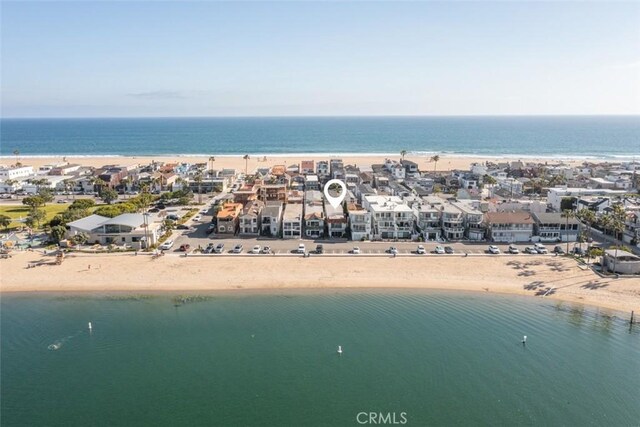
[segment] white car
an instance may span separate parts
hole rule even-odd
[[[302,254],[304,254],[306,251],[305,245],[300,243],[297,249],[297,253]]]
[[[254,254],[259,254],[261,251],[261,246],[257,245],[256,245],[252,248],[251,253]]]
[[[398,254],[398,250],[397,248],[392,246],[392,247],[389,248],[388,252],[391,254],[396,255]]]
[[[537,249],[535,247],[531,246],[525,248],[525,252],[529,254],[537,254],[539,253]]]
[[[437,254],[445,254],[445,249],[441,246],[436,246],[434,252]]]
[[[262,253],[264,254],[268,254],[271,253],[271,248],[268,246],[264,246],[262,249]]]
[[[509,245],[508,250],[509,253],[514,254],[519,254],[519,250],[516,246],[512,245]]]
[[[202,215],[203,215],[207,214],[207,210],[205,209],[202,210],[198,213]]]
[[[167,240],[162,244],[158,247],[162,250],[168,250],[174,245],[174,241],[172,240]]]
[[[499,248],[498,247],[494,245],[490,245],[488,248],[489,253],[494,254],[499,254],[501,253]]]
[[[352,250],[352,254],[360,254],[361,252],[359,247],[358,246],[354,246]]]
[[[202,219],[201,215],[197,215],[195,216],[194,216],[193,220],[196,221],[200,222]]]
[[[537,242],[534,246],[535,250],[540,254],[547,254],[548,252],[547,248],[542,244],[538,243]]]
[[[424,246],[423,245],[419,245],[417,248],[417,254],[426,254],[426,251]]]

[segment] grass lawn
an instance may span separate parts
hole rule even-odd
[[[5,205],[0,207],[0,215],[4,215],[14,219],[10,225],[10,228],[19,227],[24,225],[24,223],[16,221],[21,218],[26,219],[30,209],[28,206],[20,205]],[[71,203],[60,204],[55,203],[49,204],[42,208],[46,213],[46,218],[43,223],[52,219],[55,215],[64,211],[65,211]]]

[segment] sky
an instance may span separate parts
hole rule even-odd
[[[293,116],[394,115],[511,115],[640,114],[640,2],[529,1],[417,2],[322,2],[106,1],[1,1],[1,117]]]

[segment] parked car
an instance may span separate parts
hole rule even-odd
[[[553,252],[560,255],[565,254],[565,252],[561,245],[556,245],[553,250]]]
[[[271,252],[271,248],[268,246],[264,246],[262,249],[262,253],[265,254],[270,254]]]
[[[444,251],[445,249],[445,253],[449,254],[453,254],[454,253],[454,249],[453,248],[449,246],[445,246]]]
[[[61,204],[66,203],[68,202],[64,199],[60,199],[56,201],[58,202],[57,203]]]
[[[181,230],[188,230],[189,228],[190,227],[184,224],[178,224],[176,227],[176,229]]]
[[[424,246],[422,245],[418,245],[416,253],[419,254],[426,254],[426,250]]]
[[[399,254],[398,253],[398,249],[396,248],[397,247],[391,246],[388,251],[388,253],[395,255]]]
[[[439,254],[445,254],[445,252],[444,247],[438,245],[438,246],[435,247],[434,252],[434,253]]]
[[[547,248],[542,244],[540,243],[536,243],[534,246],[534,247],[539,254],[547,254],[548,252]]]
[[[179,251],[186,252],[190,249],[190,245],[188,244],[183,244],[179,247]]]
[[[241,244],[237,244],[233,249],[233,253],[237,254],[242,253],[243,249],[243,245]]]
[[[296,252],[300,254],[304,254],[306,251],[305,245],[303,244],[299,244],[298,248],[297,248]]]
[[[206,233],[209,234],[215,231],[216,229],[216,225],[214,224],[209,224],[206,230]]]
[[[195,215],[193,218],[194,221],[200,222],[202,220],[202,216],[200,215]]]
[[[219,254],[224,252],[224,243],[220,243],[216,245],[214,249],[214,252]]]
[[[508,248],[508,252],[512,254],[519,254],[520,251],[519,250],[515,245],[511,244]]]
[[[205,209],[201,209],[199,213],[202,215],[203,215],[207,214],[207,210]]]
[[[322,254],[324,253],[324,249],[322,244],[318,244],[316,247],[315,252],[317,254]]]
[[[488,252],[492,254],[499,254],[501,253],[499,248],[498,247],[494,245],[490,245],[488,248]]]
[[[254,254],[259,254],[261,251],[261,247],[260,245],[256,245],[251,249],[251,253]]]
[[[582,256],[586,253],[585,252],[582,248],[578,247],[574,247],[573,250],[573,252],[575,255]]]
[[[159,248],[162,250],[168,250],[173,246],[174,242],[173,240],[169,239],[160,245]]]
[[[361,252],[359,247],[357,246],[353,247],[353,248],[351,252],[353,254],[360,254]]]
[[[202,251],[205,253],[213,253],[215,249],[215,244],[213,243],[209,243],[205,249]]]
[[[538,252],[536,248],[532,246],[529,246],[525,248],[525,252],[529,254],[538,254]]]

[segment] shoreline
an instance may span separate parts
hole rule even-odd
[[[412,287],[329,287],[319,288],[289,287],[287,288],[253,288],[231,289],[201,289],[195,288],[131,291],[133,290],[75,290],[41,291],[37,290],[27,291],[0,291],[0,297],[19,298],[43,297],[58,298],[79,298],[113,300],[123,300],[136,299],[143,300],[147,298],[179,296],[190,297],[227,297],[250,298],[254,296],[274,296],[287,297],[292,296],[355,295],[418,294],[422,295],[431,294],[477,297],[493,297],[516,298],[533,304],[537,301],[533,295],[508,292],[459,289]],[[574,306],[578,305],[592,311],[607,310],[623,321],[628,322],[630,313],[619,308],[615,308],[558,297],[559,298],[536,298],[547,304],[570,304]],[[121,296],[133,298],[116,298]]]
[[[384,154],[370,153],[315,153],[283,154],[252,154],[246,164],[243,155],[213,154],[199,155],[178,154],[154,156],[148,155],[137,156],[127,155],[108,155],[104,156],[92,155],[74,157],[61,155],[32,157],[24,156],[0,156],[0,162],[13,163],[17,160],[28,166],[32,166],[36,168],[47,165],[65,163],[97,168],[112,164],[121,165],[148,164],[153,161],[165,163],[205,163],[215,170],[226,168],[232,168],[243,172],[246,166],[250,172],[261,167],[270,167],[277,165],[298,164],[302,161],[311,160],[315,161],[328,160],[333,157],[342,159],[345,165],[356,165],[365,169],[370,168],[372,164],[383,164],[385,159],[401,159],[400,153],[388,153]],[[499,156],[465,155],[442,153],[437,153],[439,157],[437,164],[431,161],[432,154],[418,154],[407,152],[405,159],[415,162],[421,170],[440,172],[454,170],[469,170],[472,163],[497,162],[511,162],[520,161],[539,164],[550,163],[577,167],[589,159],[583,158],[507,155]],[[625,161],[621,159],[594,158],[589,161],[615,163]],[[215,157],[215,161],[209,162],[211,156]]]
[[[520,257],[464,257],[464,269],[460,269],[462,258],[379,257],[375,258],[339,257],[326,258],[266,257],[191,257],[167,256],[157,259],[126,254],[74,254],[65,259],[62,265],[56,266],[52,257],[33,252],[23,252],[1,262],[3,274],[0,280],[0,295],[28,293],[96,293],[121,292],[131,294],[150,293],[221,292],[225,293],[266,292],[344,292],[370,290],[392,291],[399,290],[436,290],[446,292],[466,291],[502,295],[539,296],[552,289],[548,295],[540,298],[602,308],[629,314],[633,310],[640,313],[640,278],[602,278],[590,270],[582,270],[573,259],[538,256]],[[38,267],[26,268],[27,263],[40,262]]]

